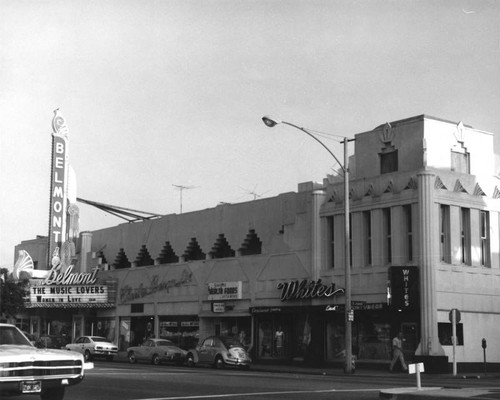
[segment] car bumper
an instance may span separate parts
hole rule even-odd
[[[4,382],[0,381],[0,395],[19,395],[23,394],[21,387],[21,383],[24,381],[28,382],[33,381],[37,381],[41,382],[41,390],[50,389],[48,388],[65,387],[75,385],[81,383],[85,376],[79,376],[74,378],[68,378],[46,379],[30,379]],[[24,393],[27,394],[33,394],[31,393]]]
[[[234,359],[230,358],[232,359],[226,359],[224,360],[227,365],[236,366],[250,366],[251,364],[251,360],[247,359]]]
[[[116,350],[99,350],[95,349],[93,355],[100,356],[114,356],[118,353],[117,352]]]

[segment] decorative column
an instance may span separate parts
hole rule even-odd
[[[322,235],[320,211],[321,205],[323,204],[325,197],[325,191],[321,189],[312,191],[312,207],[311,246],[311,254],[312,258],[311,275],[312,280],[319,280],[321,271],[324,262],[323,258],[322,239]]]
[[[439,343],[438,330],[437,305],[436,284],[436,268],[439,262],[439,221],[438,208],[434,201],[434,190],[435,174],[430,171],[423,171],[418,174],[418,198],[420,221],[419,237],[420,241],[420,294],[421,336],[420,343],[416,351],[416,355],[421,356],[444,356],[444,351]]]
[[[88,272],[93,268],[89,268],[89,255],[91,255],[92,233],[87,231],[81,233],[80,236],[81,245],[80,254],[80,272],[83,273]]]

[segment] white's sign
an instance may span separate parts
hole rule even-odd
[[[235,282],[216,282],[208,283],[208,300],[227,300],[242,299],[242,281],[237,281]]]

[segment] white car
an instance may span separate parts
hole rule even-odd
[[[103,337],[97,336],[82,336],[77,339],[74,343],[68,344],[64,347],[68,350],[77,352],[82,353],[86,361],[88,361],[95,357],[105,357],[107,361],[112,361],[114,357],[118,351],[118,347]]]
[[[84,370],[93,368],[93,363],[85,363],[84,358],[81,354],[71,353],[63,350],[41,349],[35,348],[21,331],[15,325],[0,323],[0,398],[9,395],[33,394],[40,395],[42,400],[63,400],[66,387],[80,383],[84,377]]]

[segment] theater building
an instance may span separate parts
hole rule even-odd
[[[113,294],[103,306],[85,310],[67,309],[71,320],[79,320],[78,331],[84,333],[99,326],[124,350],[150,336],[170,338],[184,348],[193,347],[199,339],[212,334],[238,336],[250,349],[254,359],[305,362],[333,362],[341,360],[344,352],[344,227],[344,185],[342,176],[328,176],[323,181],[298,184],[298,191],[237,204],[222,204],[210,209],[149,219],[79,234],[75,270],[82,274],[92,273],[98,265],[97,282],[110,287]],[[404,350],[407,360],[424,360],[438,370],[448,369],[452,356],[450,310],[457,310],[456,361],[471,368],[483,363],[482,338],[488,341],[488,363],[500,366],[500,339],[497,334],[500,323],[500,180],[496,177],[492,134],[458,123],[422,115],[383,124],[370,131],[354,135],[354,155],[349,159],[350,181],[350,240],[353,352],[359,362],[386,363],[390,360],[392,337],[400,331],[404,334]]]

